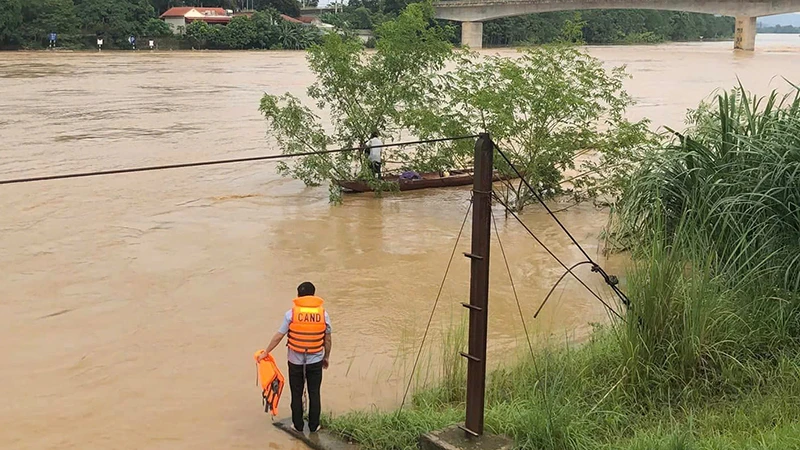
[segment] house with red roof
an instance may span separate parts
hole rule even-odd
[[[222,8],[188,7],[172,7],[159,17],[171,26],[173,33],[183,33],[187,25],[195,21],[202,21],[211,24],[220,24],[225,25],[229,23],[232,18],[228,11]]]

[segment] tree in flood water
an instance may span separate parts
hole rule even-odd
[[[326,130],[316,112],[292,94],[276,95],[264,94],[259,108],[267,120],[271,135],[285,155],[324,150],[331,146],[353,148],[365,142],[373,131],[378,130],[385,141],[397,141],[408,128],[408,111],[422,108],[434,79],[453,52],[448,40],[451,29],[431,26],[433,7],[429,3],[410,5],[397,19],[386,22],[375,30],[379,38],[376,51],[368,53],[357,37],[332,33],[323,38],[323,43],[309,49],[308,63],[317,80],[307,91],[317,109],[330,111],[331,129]],[[297,178],[312,186],[339,179],[354,179],[362,175],[377,187],[380,183],[365,174],[362,165],[363,151],[348,152],[301,157],[279,166],[280,174]],[[339,188],[331,182],[332,200],[338,198]],[[399,152],[384,151],[391,157]]]
[[[623,66],[606,71],[601,62],[572,45],[561,44],[525,49],[519,58],[465,56],[455,71],[441,76],[435,90],[430,92],[430,98],[449,98],[450,102],[424,114],[439,117],[419,122],[436,127],[419,133],[428,137],[460,135],[482,129],[490,132],[494,141],[524,175],[529,184],[543,197],[570,193],[577,202],[588,198],[599,198],[619,191],[627,167],[650,138],[646,121],[631,123],[624,118],[625,110],[633,101],[623,88],[623,80],[627,77]],[[507,180],[500,192],[509,206],[519,211],[536,198],[500,157],[495,157],[495,166]],[[569,189],[564,188],[564,172],[577,169],[590,174],[573,180]],[[464,154],[472,149],[448,143],[450,151]]]
[[[264,95],[260,109],[268,121],[271,134],[286,155],[324,150],[331,146],[353,148],[366,141],[373,130],[379,130],[387,141],[398,142],[404,134],[424,140],[472,135],[487,130],[541,196],[569,194],[576,200],[595,199],[618,192],[633,158],[650,137],[646,121],[631,123],[623,117],[632,100],[623,88],[624,68],[605,70],[602,63],[569,43],[525,50],[519,58],[483,57],[467,52],[454,52],[448,42],[449,30],[431,26],[432,12],[431,4],[410,5],[398,19],[385,22],[378,29],[377,53],[367,53],[359,41],[333,33],[325,38],[323,44],[310,49],[308,59],[317,80],[307,91],[318,109],[330,109],[332,130],[326,130],[316,112],[292,95]],[[362,179],[378,191],[390,187],[375,179],[362,163],[363,153],[351,152],[306,156],[278,166],[281,173],[304,181],[308,185],[319,185],[326,181]],[[470,168],[474,141],[457,140],[419,145],[411,152],[393,149],[385,160],[401,163],[405,168],[423,172]],[[498,157],[496,165],[509,180],[500,194],[518,211],[536,198],[521,180],[514,181],[509,167]],[[561,40],[569,42],[579,39],[580,21],[568,23]],[[578,169],[591,174],[572,181],[568,190],[562,187],[565,171]],[[339,188],[332,182],[332,199],[338,198]],[[445,70],[445,62],[454,62],[456,68]]]

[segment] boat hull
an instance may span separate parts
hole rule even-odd
[[[385,177],[383,181],[393,182],[397,183],[399,191],[407,191],[423,189],[452,187],[469,185],[473,184],[474,178],[472,172],[462,171],[451,171],[449,176],[443,177],[437,172],[419,174],[422,178],[413,180],[401,180],[396,176]],[[357,180],[352,181],[336,180],[336,182],[345,192],[354,193],[370,192],[374,190],[366,182]],[[500,176],[496,171],[493,176],[493,181],[500,181]]]

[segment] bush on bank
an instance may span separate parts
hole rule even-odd
[[[800,90],[785,98],[776,93],[761,99],[739,87],[690,113],[691,127],[668,145],[644,158],[613,210],[611,231],[616,243],[630,251],[633,260],[626,287],[633,304],[625,319],[595,331],[588,342],[578,347],[557,346],[538,351],[533,359],[525,356],[514,366],[493,372],[487,384],[486,431],[509,434],[521,449],[783,449],[800,447],[800,212]],[[400,412],[356,412],[328,419],[328,427],[370,449],[413,449],[420,434],[463,420],[463,376],[452,369],[441,385],[417,392],[412,405]],[[445,354],[457,355],[462,346],[453,339]],[[457,356],[443,366],[464,364]]]
[[[321,42],[322,32],[316,27],[287,22],[280,17],[276,11],[255,13],[250,17],[242,16],[234,17],[228,25],[224,26],[211,25],[200,21],[189,24],[186,29],[185,40],[192,48],[203,49],[282,49],[301,50]]]

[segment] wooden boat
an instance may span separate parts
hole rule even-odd
[[[460,170],[451,170],[447,176],[437,172],[420,173],[421,178],[411,180],[399,179],[399,175],[388,175],[383,177],[383,181],[398,183],[398,187],[400,191],[405,191],[432,188],[439,188],[469,185],[473,184],[474,177],[472,171]],[[335,181],[345,192],[354,193],[369,192],[373,190],[367,182],[359,180],[348,181],[340,180]],[[501,179],[499,174],[496,170],[493,176],[493,181],[498,181]]]

